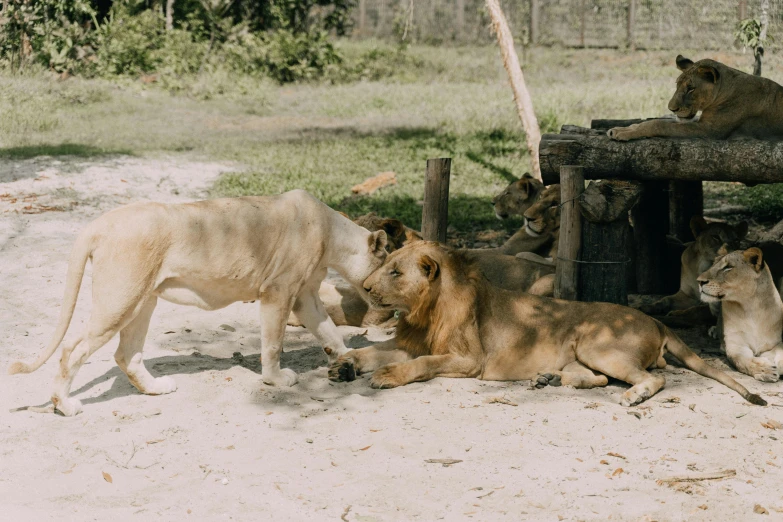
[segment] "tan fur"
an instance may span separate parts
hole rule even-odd
[[[673,112],[677,119],[668,120],[662,119],[647,121],[627,127],[612,128],[607,133],[610,138],[621,141],[650,137],[705,137],[717,139],[748,137],[763,139],[783,137],[783,87],[768,78],[750,75],[713,60],[706,59],[695,62],[678,55],[675,62],[682,73],[678,78],[676,90],[668,105],[669,110]]]
[[[516,215],[523,216],[526,210],[534,203],[538,200],[540,194],[544,188],[542,182],[536,179],[527,172],[520,179],[512,182],[499,194],[492,199],[492,202],[496,216],[500,219],[506,219],[511,216]]]
[[[363,284],[376,306],[398,309],[402,314],[394,341],[349,352],[330,366],[329,375],[332,380],[351,380],[358,373],[374,371],[371,381],[372,387],[387,388],[439,377],[472,377],[488,380],[521,380],[541,378],[545,382],[585,387],[604,386],[608,376],[631,383],[632,387],[622,394],[621,403],[627,406],[637,404],[655,394],[665,383],[663,375],[647,373],[648,368],[665,366],[664,352],[669,351],[693,371],[717,380],[756,404],[766,404],[761,398],[752,394],[726,374],[709,366],[689,349],[677,336],[661,323],[631,308],[604,303],[582,303],[551,299],[495,288],[484,279],[475,263],[467,259],[464,252],[450,250],[431,242],[420,242],[395,252]]]
[[[92,260],[92,312],[84,334],[63,348],[51,403],[66,416],[78,414],[82,404],[68,396],[73,378],[86,359],[119,332],[120,342],[114,359],[141,393],[158,394],[173,392],[177,387],[170,377],[153,378],[143,365],[142,352],[149,322],[158,298],[207,310],[219,309],[237,301],[259,300],[261,312],[262,380],[269,384],[290,386],[296,382],[296,375],[291,369],[281,369],[279,361],[286,319],[292,309],[321,343],[332,360],[348,351],[338,330],[326,314],[317,293],[328,267],[336,270],[360,290],[362,281],[386,258],[386,234],[382,231],[372,233],[358,226],[303,191],[293,191],[274,197],[249,197],[220,199],[183,204],[138,203],[113,210],[91,223],[79,235],[71,255],[59,325],[47,350],[32,364],[15,362],[8,373],[29,373],[44,364],[61,343],[70,322],[87,260]]]
[[[680,288],[676,294],[667,296],[652,304],[640,307],[643,312],[654,315],[663,315],[673,311],[683,311],[700,305],[700,293],[697,277],[712,265],[722,244],[728,244],[732,248],[736,248],[748,232],[748,224],[744,221],[735,226],[722,223],[707,223],[702,216],[694,216],[690,221],[691,230],[696,240],[687,244],[686,248],[681,256],[681,269]]]
[[[522,252],[531,252],[552,259],[556,257],[558,244],[560,221],[560,185],[556,184],[545,188],[540,194],[539,199],[524,212],[525,226],[514,234],[501,246],[495,249],[483,249],[510,255],[515,255]]]
[[[777,382],[783,367],[783,303],[761,249],[754,247],[743,251],[727,252],[725,248],[721,249],[715,263],[698,278],[702,300],[708,303],[720,302],[721,306],[723,333],[722,345],[728,358],[737,370],[765,382]]]

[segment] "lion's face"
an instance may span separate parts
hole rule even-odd
[[[389,255],[384,264],[368,277],[364,283],[364,288],[368,293],[372,304],[377,308],[395,309],[405,312],[410,312],[412,308],[424,298],[429,297],[434,290],[433,286],[440,280],[440,267],[447,248],[435,242],[421,241],[402,248]]]
[[[682,72],[676,82],[676,90],[667,107],[680,119],[690,119],[696,117],[698,113],[708,108],[714,101],[719,79],[719,72],[711,60],[701,60],[696,63],[678,54],[676,61],[677,66]]]
[[[751,248],[744,251],[737,250],[729,253],[726,248],[722,247],[719,252],[719,256],[708,270],[701,274],[697,279],[700,287],[700,296],[702,301],[708,303],[724,300],[741,301],[751,297],[756,288],[756,281],[760,276],[765,267],[762,251],[758,248]]]
[[[522,178],[509,184],[503,191],[492,199],[496,216],[500,219],[505,219],[512,215],[523,215],[526,210],[535,202],[541,192],[544,188],[543,183],[532,177],[529,173],[525,173]]]
[[[536,237],[546,233],[551,233],[559,228],[560,204],[561,200],[560,193],[560,184],[548,186],[541,194],[539,200],[535,203],[524,213],[525,221],[525,231],[531,236]]]
[[[350,252],[343,252],[344,258],[341,275],[361,290],[361,283],[371,274],[382,265],[388,254],[386,249],[387,241],[386,231],[380,230],[375,232],[365,231],[366,235],[363,242],[357,245],[356,251]]]
[[[707,264],[712,264],[722,245],[727,245],[727,250],[735,250],[739,248],[740,241],[744,238],[748,230],[748,224],[744,221],[734,226],[723,223],[707,223],[700,215],[692,218],[690,224],[692,232],[696,238],[696,251],[698,252],[700,263],[706,263],[700,268],[705,271]]]
[[[383,230],[386,232],[388,241],[386,248],[389,253],[393,252],[409,243],[422,240],[422,237],[419,232],[406,226],[399,220],[391,218],[386,218],[379,216],[373,212],[357,217],[354,222],[372,232]]]

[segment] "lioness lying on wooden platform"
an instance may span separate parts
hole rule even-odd
[[[648,399],[665,385],[663,375],[648,373],[647,368],[665,368],[664,352],[668,351],[693,371],[721,382],[754,404],[767,404],[758,395],[752,394],[724,372],[711,367],[695,354],[666,326],[634,309],[606,303],[583,303],[543,298],[519,292],[509,292],[490,285],[481,275],[475,263],[466,259],[464,252],[450,250],[433,242],[420,242],[399,250],[388,257],[386,262],[365,281],[364,286],[376,306],[403,311],[394,340],[371,347],[350,351],[330,365],[329,376],[332,380],[353,380],[357,373],[374,371],[370,384],[377,388],[388,388],[439,377],[472,377],[488,380],[520,380],[535,379],[543,383],[571,385],[578,388],[605,386],[611,377],[630,383],[632,387],[622,394],[621,405],[630,406]]]
[[[654,119],[629,126],[612,128],[606,133],[611,139],[622,141],[651,137],[691,138],[696,137],[721,139],[745,137],[764,139],[783,137],[783,87],[769,79],[745,73],[713,60],[705,59],[695,62],[678,54],[675,65],[683,72],[678,78],[676,90],[668,105],[669,110],[673,112],[677,119]]]
[[[217,199],[183,204],[137,203],[112,210],[89,224],[78,236],[71,254],[59,322],[52,340],[45,352],[30,364],[14,362],[8,373],[29,373],[39,368],[52,356],[68,331],[87,261],[92,260],[92,310],[86,329],[78,338],[64,346],[52,397],[53,407],[68,417],[81,411],[81,402],[69,396],[72,380],[87,358],[119,333],[120,339],[114,360],[140,392],[153,395],[175,392],[176,384],[170,376],[154,378],[143,365],[142,354],[150,320],[158,299],[214,311],[237,301],[260,300],[262,382],[289,387],[298,380],[294,370],[279,367],[286,319],[293,310],[333,359],[347,351],[341,334],[326,314],[318,296],[319,285],[331,267],[362,291],[362,283],[386,258],[386,234],[382,231],[371,233],[299,189],[273,197],[248,197]]]

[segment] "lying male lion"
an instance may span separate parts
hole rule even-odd
[[[658,119],[646,121],[626,127],[611,128],[607,133],[610,138],[621,141],[650,137],[702,137],[720,139],[747,137],[763,139],[783,136],[783,87],[768,78],[747,74],[710,59],[692,61],[678,54],[675,65],[683,72],[677,79],[677,88],[668,105],[669,110],[673,112],[677,119]]]
[[[538,200],[540,194],[544,188],[543,183],[526,172],[520,179],[512,182],[499,194],[492,198],[492,202],[496,216],[500,219],[506,219],[512,215],[516,215],[523,216],[526,210],[534,203]]]
[[[728,358],[737,370],[764,382],[777,382],[783,367],[783,303],[769,268],[765,262],[762,250],[754,247],[743,251],[728,252],[723,246],[713,266],[698,277],[702,301],[709,303],[720,302],[723,327],[722,345]]]
[[[744,221],[735,226],[722,223],[707,223],[702,216],[694,216],[690,222],[691,231],[696,239],[688,244],[681,257],[681,270],[680,287],[676,294],[664,297],[655,303],[639,307],[642,312],[653,315],[663,315],[671,311],[685,310],[700,305],[700,293],[697,277],[712,265],[719,250],[723,244],[728,244],[732,248],[738,248],[740,240],[744,238],[748,231],[748,224]]]
[[[622,396],[621,405],[630,406],[648,399],[664,386],[664,376],[649,374],[647,368],[665,368],[664,352],[669,351],[693,371],[721,382],[754,404],[765,405],[765,401],[742,386],[722,371],[712,368],[696,355],[670,330],[659,322],[631,308],[605,303],[582,303],[543,298],[519,292],[504,291],[487,283],[474,263],[467,261],[464,253],[450,250],[432,242],[420,242],[392,253],[385,263],[365,281],[364,286],[376,306],[398,309],[405,314],[399,321],[396,338],[380,345],[350,351],[330,365],[329,376],[332,380],[353,380],[357,373],[373,371],[371,386],[378,388],[388,388],[439,377],[474,377],[486,380],[517,380],[536,379],[542,383],[571,385],[578,388],[606,386],[608,376],[633,384]]]
[[[171,377],[154,378],[143,365],[142,351],[150,320],[158,298],[207,310],[219,309],[237,301],[261,301],[262,380],[268,384],[290,386],[298,380],[293,370],[279,368],[286,319],[292,308],[323,346],[332,360],[348,351],[339,332],[324,311],[317,291],[329,267],[358,287],[386,259],[386,234],[382,231],[372,233],[345,218],[300,189],[273,197],[247,197],[220,199],[182,204],[136,203],[110,211],[87,226],[78,237],[70,257],[65,294],[58,327],[47,350],[33,363],[14,362],[9,369],[9,374],[33,372],[45,363],[61,343],[70,324],[87,260],[92,260],[93,301],[90,319],[83,335],[64,347],[52,397],[53,407],[68,417],[80,412],[81,402],[69,396],[72,380],[86,359],[119,332],[121,337],[114,359],[140,393],[155,395],[173,392],[177,388]]]

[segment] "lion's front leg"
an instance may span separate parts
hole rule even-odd
[[[329,366],[329,379],[333,381],[354,381],[357,375],[374,371],[379,368],[389,364],[404,362],[410,359],[410,355],[406,352],[397,348],[395,340],[391,339],[373,346],[350,350]]]
[[[777,382],[780,377],[779,368],[774,361],[765,357],[755,357],[753,351],[748,347],[727,346],[726,345],[726,352],[727,357],[739,372],[751,376],[755,379],[764,382]]]
[[[376,388],[391,388],[404,385],[413,382],[426,381],[438,377],[452,377],[456,378],[477,377],[480,373],[480,363],[472,359],[451,354],[437,355],[422,356],[406,362],[389,364],[375,371],[371,379],[371,387]]]
[[[325,310],[318,292],[322,278],[314,277],[300,292],[294,304],[293,312],[302,323],[316,338],[322,346],[330,364],[349,351],[345,345],[343,338],[332,319]]]
[[[655,137],[690,138],[698,137],[711,138],[721,138],[726,137],[727,133],[717,132],[713,127],[709,127],[700,122],[679,122],[669,119],[657,119],[643,122],[626,127],[616,127],[607,131],[607,136],[616,141],[627,141],[644,138]]]

